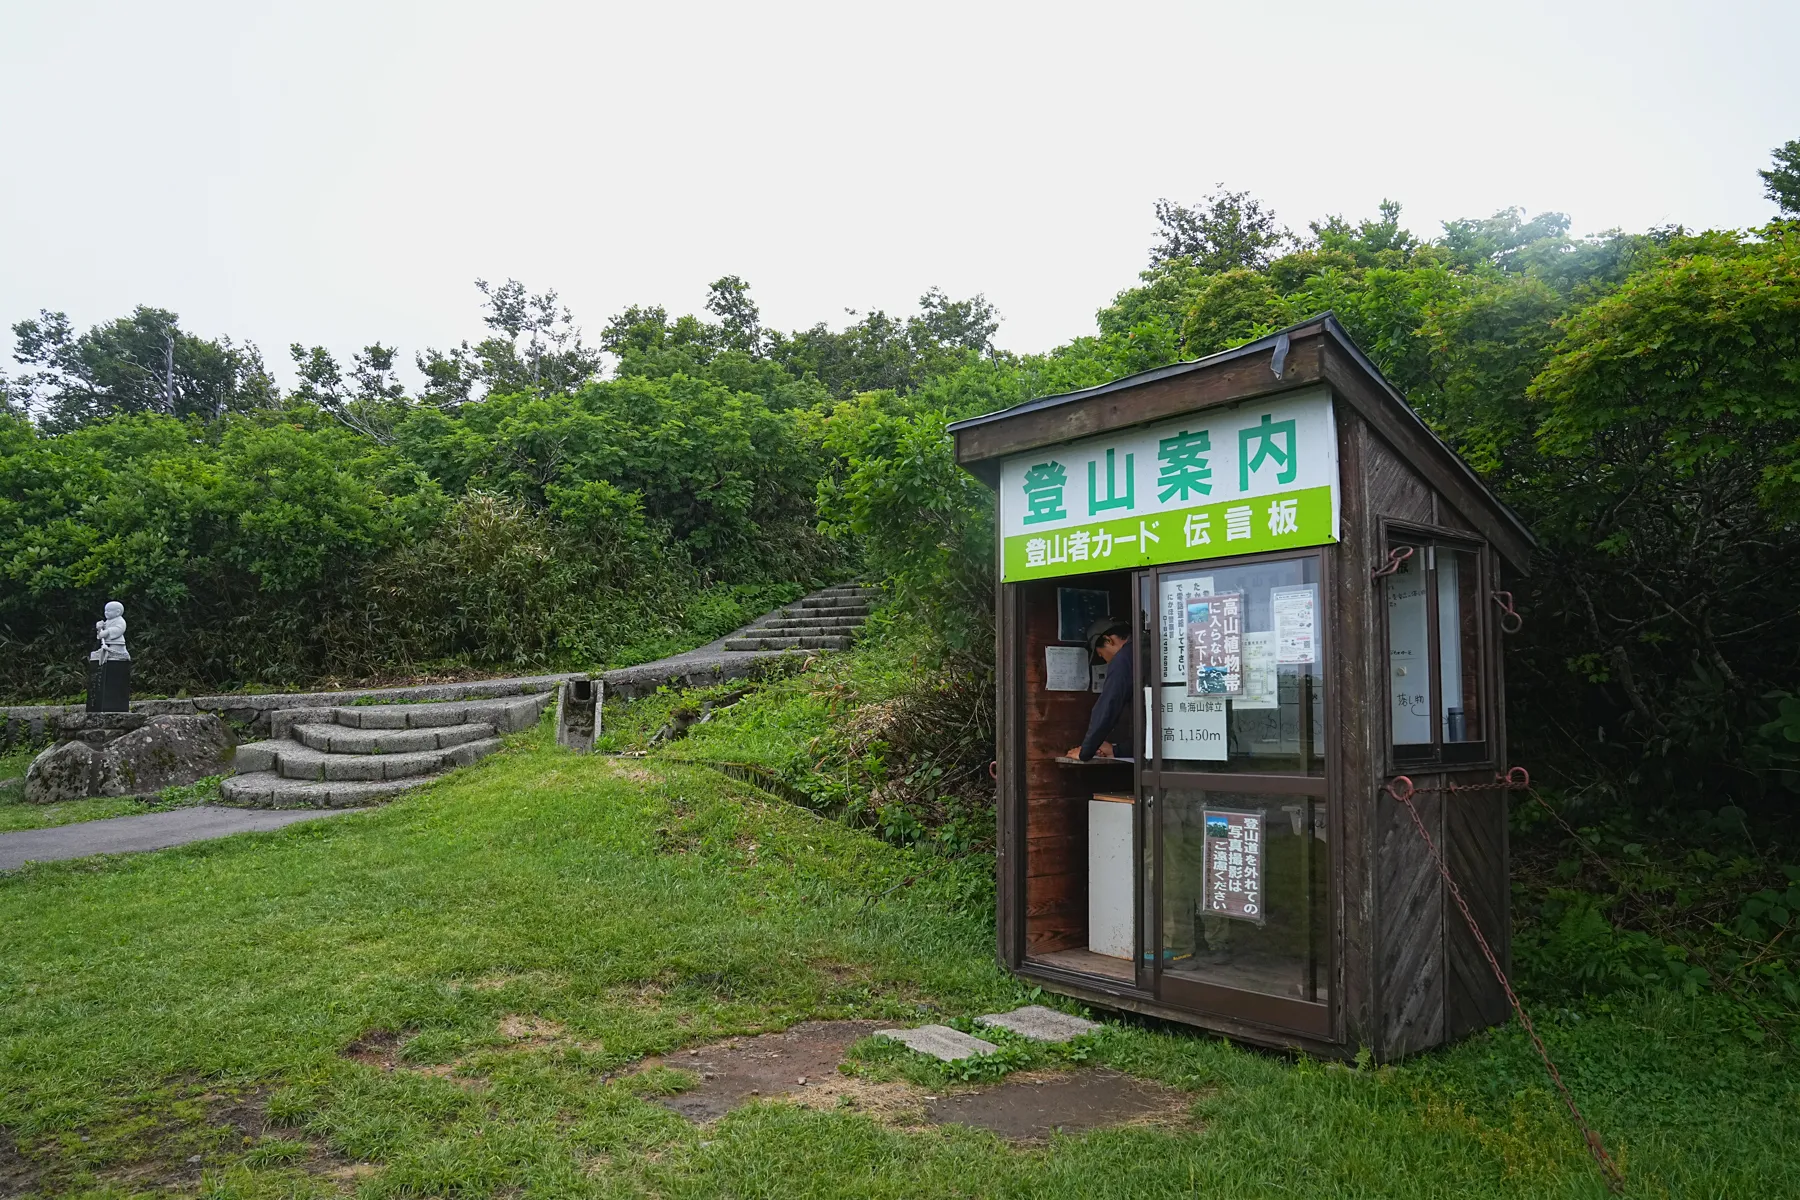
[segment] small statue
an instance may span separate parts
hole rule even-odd
[[[89,655],[90,659],[102,664],[112,661],[129,661],[131,657],[125,643],[126,622],[123,617],[123,605],[116,601],[109,601],[104,608],[104,619],[95,623],[99,647]]]

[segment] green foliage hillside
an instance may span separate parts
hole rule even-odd
[[[1095,331],[1039,355],[997,351],[992,305],[928,291],[914,314],[854,313],[848,326],[782,332],[765,326],[747,282],[721,277],[698,316],[637,304],[606,321],[593,349],[553,293],[480,283],[486,337],[415,356],[425,385],[408,395],[392,348],[372,342],[345,369],[326,348],[293,346],[300,386],[278,395],[253,348],[182,331],[174,314],[148,308],[80,335],[53,312],[15,325],[23,373],[0,384],[0,690],[15,698],[75,693],[88,624],[107,597],[127,599],[146,688],[218,688],[437,670],[606,665],[693,642],[720,606],[699,596],[759,596],[859,575],[888,585],[898,619],[917,626],[921,681],[963,697],[964,756],[984,745],[990,650],[992,496],[950,460],[949,421],[1221,350],[1330,309],[1428,422],[1537,530],[1544,548],[1531,580],[1511,580],[1528,622],[1508,646],[1514,757],[1584,802],[1675,814],[1693,806],[1783,814],[1800,771],[1800,641],[1793,634],[1800,471],[1798,225],[1696,233],[1674,228],[1573,239],[1566,216],[1509,210],[1418,236],[1392,201],[1366,220],[1327,215],[1296,234],[1248,194],[1223,191],[1192,207],[1161,200],[1148,267],[1097,313]],[[1788,147],[1762,181],[1779,202],[1793,169]],[[164,372],[135,368],[162,339]]]

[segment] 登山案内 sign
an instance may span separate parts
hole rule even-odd
[[[1332,399],[1328,391],[1317,389],[1268,401],[1252,401],[1014,456],[1003,461],[999,491],[1003,580],[1015,581],[1325,544],[1338,540],[1338,459]]]

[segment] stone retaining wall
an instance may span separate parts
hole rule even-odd
[[[363,700],[383,702],[434,701],[492,698],[549,692],[565,679],[588,677],[580,672],[539,676],[390,688],[298,693],[231,694],[178,699],[134,700],[130,711],[150,716],[214,714],[263,738],[270,733],[270,714],[277,709],[344,706]],[[46,740],[50,718],[60,714],[85,712],[85,705],[0,706],[0,750],[17,743],[33,743]]]

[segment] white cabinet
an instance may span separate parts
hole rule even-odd
[[[1107,794],[1088,800],[1088,855],[1089,951],[1098,954],[1130,961],[1134,950],[1134,902],[1132,838],[1133,801],[1131,796]]]

